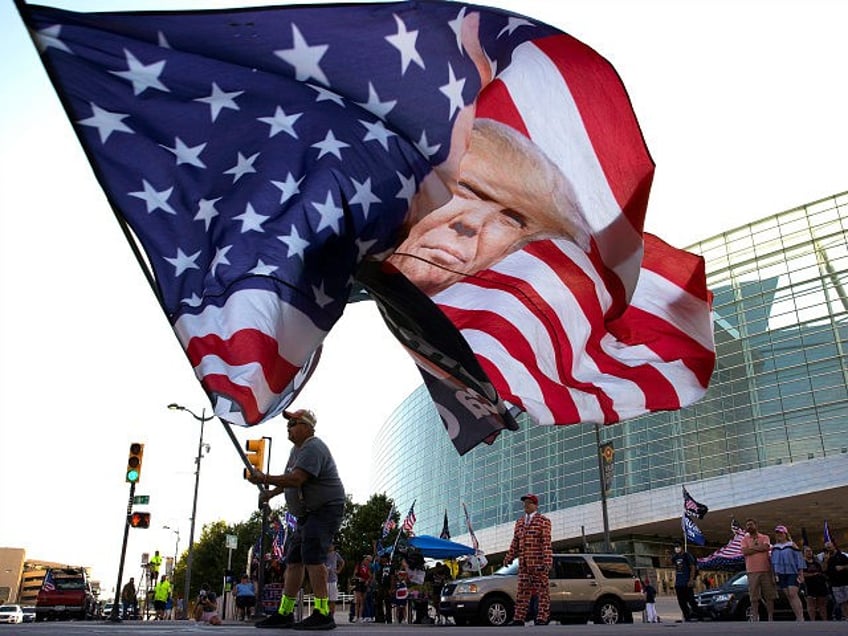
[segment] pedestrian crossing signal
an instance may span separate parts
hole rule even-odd
[[[140,474],[142,463],[144,444],[138,443],[132,443],[129,450],[129,456],[127,461],[126,478],[126,482],[133,484],[138,482],[140,479]]]
[[[150,513],[144,512],[134,512],[129,515],[129,525],[134,528],[149,528],[150,524]]]

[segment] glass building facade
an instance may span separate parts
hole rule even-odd
[[[520,419],[521,431],[502,433],[491,446],[481,445],[461,457],[456,453],[423,385],[405,399],[382,427],[375,442],[373,492],[384,492],[395,500],[402,516],[414,500],[419,533],[438,534],[447,509],[453,537],[465,531],[461,502],[473,503],[474,530],[512,523],[520,509],[519,496],[530,491],[539,495],[546,511],[571,510],[600,501],[598,444],[612,443],[615,450],[608,501],[642,494],[641,502],[650,502],[651,491],[658,492],[765,468],[848,455],[848,193],[842,193],[729,231],[686,248],[704,257],[713,301],[717,362],[709,390],[701,401],[680,411],[655,413],[608,427],[581,425],[554,427],[532,426]],[[835,471],[833,486],[844,487],[842,470]]]

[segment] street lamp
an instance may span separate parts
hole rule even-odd
[[[195,461],[196,465],[194,490],[190,530],[184,592],[184,602],[187,609],[189,605],[190,587],[193,559],[193,549],[196,512],[201,462],[204,446],[203,439],[205,422],[213,420],[214,416],[206,417],[204,408],[200,417],[189,409],[176,403],[168,404],[168,409],[184,411],[188,413],[201,423],[199,442],[197,455]],[[206,446],[206,453],[210,452],[208,443]]]
[[[178,558],[180,537],[180,533],[179,529],[172,528],[168,525],[164,525],[162,529],[167,529],[172,531],[176,536],[175,552],[174,553],[173,567],[171,573],[172,577],[175,570]]]

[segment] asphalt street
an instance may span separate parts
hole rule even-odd
[[[759,635],[766,636],[797,636],[800,628],[804,635],[837,635],[848,636],[848,622],[807,622],[801,627],[790,621],[752,623],[740,622],[706,622],[679,623],[680,612],[674,597],[658,597],[657,609],[662,622],[658,624],[641,623],[641,615],[634,616],[634,623],[619,625],[559,625],[515,627],[465,627],[432,625],[396,624],[387,625],[371,623],[349,624],[347,611],[336,613],[337,628],[330,633],[390,636],[450,636],[455,634],[465,636],[492,636],[496,634],[557,634],[603,636],[651,635],[682,636],[690,634],[702,636],[719,634],[723,636]],[[106,621],[72,622],[33,623],[21,625],[0,625],[0,635],[49,636],[92,636],[123,635],[166,636],[183,634],[254,635],[281,633],[302,634],[309,632],[290,630],[257,630],[252,623],[226,622],[218,627],[182,621],[143,622],[129,621],[115,624]]]

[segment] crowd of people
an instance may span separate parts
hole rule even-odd
[[[774,620],[774,603],[780,590],[785,594],[797,621],[805,621],[804,609],[799,592],[801,588],[805,589],[807,608],[809,620],[848,619],[848,557],[832,540],[826,541],[822,552],[816,555],[811,547],[798,545],[792,538],[786,525],[781,524],[774,527],[775,543],[771,543],[770,536],[759,531],[757,520],[748,518],[745,525],[746,533],[742,540],[742,550],[748,575],[749,589],[752,607],[758,607],[761,601],[765,607],[767,619]],[[759,611],[751,611],[751,620],[760,621]],[[832,615],[828,615],[828,602],[831,597],[833,601]]]
[[[822,552],[816,553],[810,545],[800,545],[794,541],[787,526],[779,523],[774,529],[774,543],[769,535],[761,532],[756,519],[748,518],[745,523],[745,532],[741,540],[741,551],[744,558],[751,608],[749,614],[751,622],[760,622],[762,605],[767,620],[774,620],[775,602],[782,592],[797,622],[812,620],[848,620],[848,555],[841,550],[833,540],[826,541]],[[684,622],[704,619],[695,600],[694,589],[697,579],[697,560],[676,541],[671,561],[675,571],[675,592]],[[648,622],[658,621],[654,607],[647,607]],[[655,599],[657,591],[652,587],[645,593]]]
[[[330,449],[314,435],[317,419],[311,411],[284,412],[289,439],[293,445],[284,474],[272,475],[253,469],[248,479],[261,486],[260,507],[279,494],[285,494],[287,508],[298,520],[285,549],[285,563],[282,574],[283,588],[278,610],[254,624],[259,628],[334,629],[340,576],[346,561],[335,549],[336,536],[343,520],[345,495]],[[781,589],[798,621],[805,620],[800,589],[804,587],[809,620],[848,619],[848,556],[832,541],[827,541],[821,554],[794,542],[785,524],[774,527],[775,540],[760,532],[755,519],[747,519],[741,543],[752,606],[751,620],[759,621],[759,602],[763,603],[768,621],[774,618],[774,602]],[[448,621],[438,613],[440,593],[444,584],[458,576],[457,562],[438,562],[426,568],[423,555],[407,544],[379,551],[375,541],[372,552],[361,556],[348,583],[353,597],[348,620],[353,623],[427,623]],[[523,625],[532,618],[535,624],[548,624],[550,608],[548,575],[552,565],[551,521],[538,510],[539,498],[532,493],[520,497],[525,512],[515,521],[512,540],[503,560],[506,565],[518,558],[518,580],[513,625]],[[702,619],[695,597],[696,584],[715,585],[715,578],[699,576],[696,559],[677,541],[670,562],[674,572],[674,590],[685,622]],[[249,620],[257,603],[256,583],[246,574],[233,590],[238,620]],[[191,611],[193,620],[213,625],[221,624],[217,596],[204,585]],[[170,582],[164,574],[156,583],[153,596],[157,619],[165,618],[171,596]],[[295,621],[295,606],[308,576],[314,603],[313,613],[302,621]],[[657,589],[647,579],[643,581],[646,598],[646,621],[659,622],[656,606]],[[136,595],[125,589],[124,602]]]
[[[458,565],[454,562],[438,562],[426,569],[423,557],[414,551],[402,550],[392,559],[389,553],[364,555],[355,569],[349,588],[354,597],[349,612],[349,621],[363,623],[415,623],[446,622],[445,618],[438,614],[438,598],[444,583],[457,575]],[[436,616],[431,616],[431,607]]]

